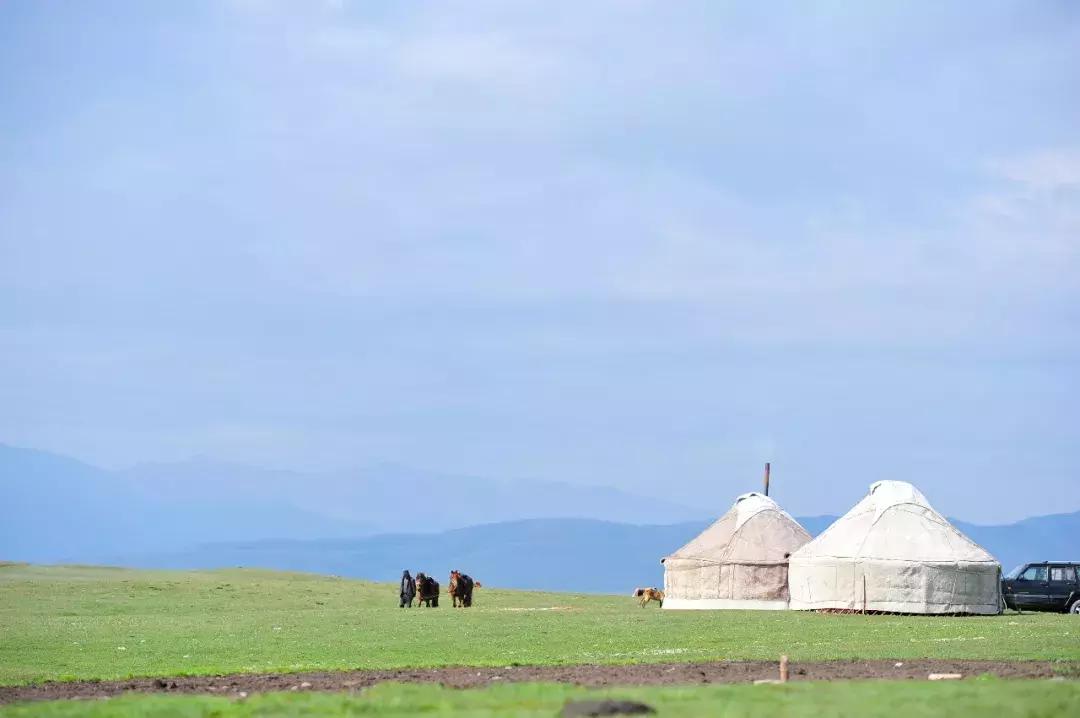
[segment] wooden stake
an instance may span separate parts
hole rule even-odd
[[[768,461],[765,465],[764,484],[764,492],[765,496],[769,496],[770,478],[770,464]]]
[[[779,679],[781,683],[787,683],[789,673],[788,666],[788,656],[783,654],[780,658],[779,669]]]

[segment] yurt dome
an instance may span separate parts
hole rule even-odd
[[[684,546],[662,560],[665,566],[665,609],[784,609],[788,607],[787,572],[789,555],[810,540],[809,534],[770,498],[758,493],[749,493],[738,497],[731,509],[699,535]]]
[[[911,484],[898,481],[879,481],[870,486],[869,494],[819,536],[792,554],[789,568],[790,608],[798,610],[841,610],[931,614],[955,613],[1000,614],[1000,564],[985,550],[969,539],[932,508],[923,494]]]

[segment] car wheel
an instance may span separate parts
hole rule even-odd
[[[1076,599],[1071,605],[1069,609],[1069,613],[1076,615],[1080,615],[1080,599]]]

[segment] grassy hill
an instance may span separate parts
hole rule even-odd
[[[785,652],[795,660],[904,657],[1080,660],[1075,621],[1070,616],[1029,614],[979,618],[844,616],[783,612],[681,612],[639,608],[630,597],[479,589],[474,609],[398,610],[394,586],[324,576],[245,570],[198,572],[151,572],[104,568],[9,565],[0,568],[0,685],[55,679],[100,679],[159,675],[459,665],[500,666],[519,664],[625,663],[710,660],[773,659]]]

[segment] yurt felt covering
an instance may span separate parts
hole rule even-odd
[[[696,608],[739,608],[782,609],[787,607],[788,597],[787,556],[810,540],[809,534],[770,498],[757,493],[750,493],[739,497],[730,510],[698,536],[663,560],[665,567],[665,608],[679,609]]]
[[[997,614],[1001,610],[1000,565],[989,553],[969,539],[930,506],[924,495],[908,482],[883,481],[873,484],[868,495],[815,539],[791,555],[789,570],[790,608],[798,610],[818,609],[927,614]]]

